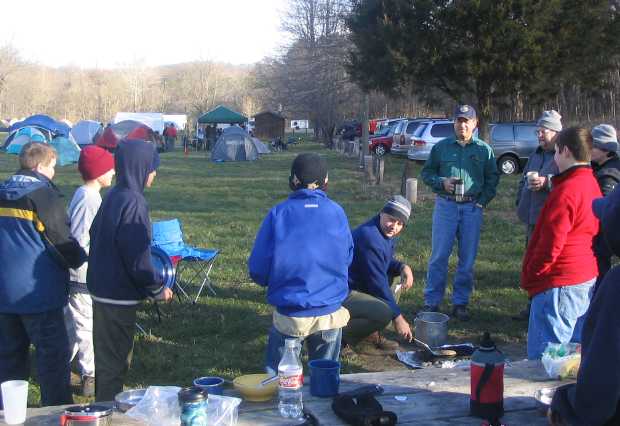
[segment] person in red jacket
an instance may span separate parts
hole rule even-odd
[[[598,274],[597,262],[593,250],[593,240],[599,229],[599,221],[594,215],[591,208],[593,200],[602,195],[590,165],[590,154],[592,146],[592,137],[588,130],[581,128],[568,128],[559,133],[556,143],[554,160],[557,164],[560,173],[552,178],[552,190],[544,204],[525,254],[521,276],[521,287],[527,291],[532,303],[529,321],[527,349],[529,359],[540,359],[548,342],[565,343],[579,339],[579,332],[576,328],[577,321],[586,311],[590,302],[590,294]]]

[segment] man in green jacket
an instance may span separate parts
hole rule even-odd
[[[455,137],[450,137],[442,140],[433,147],[421,173],[424,183],[430,187],[436,195],[432,229],[432,252],[429,262],[426,286],[424,292],[425,306],[424,311],[437,312],[441,303],[446,289],[448,261],[456,238],[458,241],[458,264],[453,286],[453,316],[464,321],[469,319],[467,307],[473,286],[473,269],[477,253],[483,214],[483,210],[494,197],[499,179],[496,162],[493,152],[488,144],[474,136],[474,131],[477,125],[476,111],[470,105],[459,105],[456,109],[454,117]]]

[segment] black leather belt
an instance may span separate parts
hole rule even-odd
[[[458,203],[468,203],[475,202],[477,198],[470,196],[462,196],[457,202],[457,199],[455,195],[450,195],[443,194],[439,195],[439,196],[450,201],[452,201]]]

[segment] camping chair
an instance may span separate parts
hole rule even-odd
[[[190,293],[192,288],[199,288],[191,303],[196,304],[205,286],[213,295],[217,295],[209,276],[219,252],[218,250],[197,248],[187,245],[183,240],[183,234],[180,221],[176,219],[153,222],[153,236],[152,245],[160,248],[168,254],[176,265],[176,280],[173,289],[181,298],[192,300]],[[185,275],[184,280],[180,278]]]

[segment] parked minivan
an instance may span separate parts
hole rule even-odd
[[[499,171],[504,174],[515,174],[520,172],[526,164],[529,157],[536,149],[539,145],[536,133],[536,122],[510,122],[508,123],[495,123],[490,125],[490,144],[496,157]]]
[[[416,161],[426,161],[430,154],[432,147],[439,141],[448,137],[454,136],[454,121],[449,119],[427,119],[420,123],[411,138],[411,144],[407,154],[408,159]]]
[[[407,119],[403,120],[395,126],[391,150],[390,152],[395,155],[401,155],[406,156],[412,144],[412,139],[419,126],[420,126],[428,120],[427,118],[416,118],[414,119]]]

